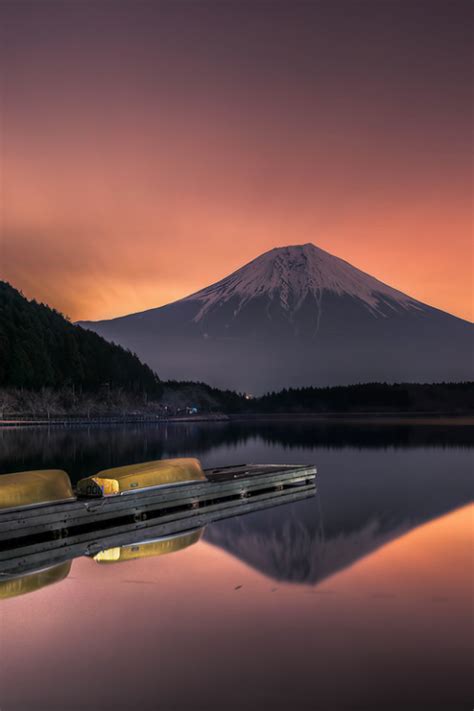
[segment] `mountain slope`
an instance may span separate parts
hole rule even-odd
[[[311,244],[272,249],[217,283],[169,305],[109,321],[82,324],[109,339],[130,347],[166,378],[203,380],[213,385],[258,393],[290,386],[347,384],[366,381],[431,381],[472,379],[473,326],[467,322],[428,306],[392,288]]]
[[[109,343],[98,335],[68,322],[61,314],[46,306],[27,299],[6,282],[0,282],[0,386],[35,388],[49,386],[54,388],[69,385],[75,385],[88,390],[94,390],[106,384],[111,387],[120,387],[131,392],[147,391],[151,395],[159,395],[161,388],[159,379],[148,366],[142,364],[136,356],[120,347]]]

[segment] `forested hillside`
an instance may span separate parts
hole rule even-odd
[[[460,382],[458,383],[401,383],[397,384],[373,383],[323,388],[308,387],[297,389],[285,389],[279,392],[269,393],[246,404],[246,410],[256,413],[319,413],[332,412],[336,413],[371,412],[434,412],[465,413],[473,411],[474,399],[474,382]]]
[[[202,383],[164,381],[164,398],[171,407],[183,407],[188,404],[196,405],[199,411],[221,412],[246,416],[276,414],[317,414],[336,413],[340,414],[361,413],[437,413],[468,414],[474,411],[474,382],[448,383],[401,383],[397,384],[371,383],[322,388],[310,387],[295,389],[286,389],[257,397],[216,389]]]
[[[85,391],[97,391],[100,387],[117,388],[133,393],[145,392],[152,397],[159,397],[162,390],[159,378],[149,367],[141,363],[137,356],[119,346],[109,343],[93,332],[72,324],[59,313],[45,305],[27,299],[19,292],[6,282],[0,282],[0,387],[38,389],[46,387],[57,388],[72,386]]]

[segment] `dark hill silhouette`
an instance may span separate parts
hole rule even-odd
[[[29,301],[8,283],[0,281],[0,387],[39,389],[45,387],[57,388],[72,386],[86,390],[95,391],[102,387],[119,388],[136,393],[145,391],[151,396],[158,396],[162,392],[159,378],[148,366],[141,363],[137,356],[121,347],[110,343],[95,333],[72,324],[58,312],[33,300]]]

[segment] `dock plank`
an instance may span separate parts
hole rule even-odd
[[[59,532],[65,529],[92,526],[96,528],[109,526],[114,519],[123,519],[126,524],[141,518],[163,516],[166,512],[181,509],[185,512],[192,508],[197,510],[215,503],[247,497],[266,490],[272,491],[310,484],[316,479],[316,467],[308,465],[239,465],[231,467],[217,468],[205,471],[208,481],[156,488],[110,497],[91,499],[79,499],[75,501],[5,512],[0,512],[0,549],[8,548],[18,539]]]
[[[63,539],[38,542],[33,543],[25,539],[22,545],[0,552],[0,579],[44,566],[64,562],[80,555],[94,555],[101,550],[111,547],[125,545],[184,532],[221,520],[272,507],[290,503],[308,498],[315,495],[315,485],[311,484],[289,492],[273,492],[254,496],[253,499],[214,504],[191,513],[181,512],[134,525],[120,525],[100,532],[94,531],[81,532]]]

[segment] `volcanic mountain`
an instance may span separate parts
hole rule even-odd
[[[81,323],[87,328],[134,351],[165,379],[200,380],[216,386],[256,393],[287,387],[344,384],[372,381],[435,381],[472,379],[473,324],[417,301],[312,244],[273,249],[216,283],[169,305],[106,321]]]

